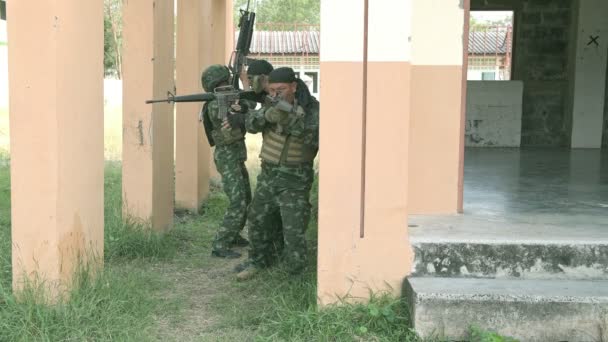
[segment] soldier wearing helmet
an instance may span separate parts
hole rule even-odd
[[[226,119],[222,119],[218,102],[214,100],[204,104],[202,111],[202,116],[210,146],[215,146],[214,159],[217,170],[221,174],[223,190],[229,199],[229,205],[224,215],[223,220],[216,234],[212,248],[212,256],[226,258],[238,258],[241,254],[231,249],[236,246],[246,246],[249,242],[240,235],[245,223],[248,206],[251,200],[251,190],[248,172],[245,166],[245,162],[247,158],[247,152],[245,144],[245,131],[243,126],[236,124],[230,125],[228,121],[233,117],[237,117],[245,114],[235,112],[235,110],[243,112],[247,111],[247,106],[243,104],[231,108]],[[213,92],[216,88],[228,85],[230,78],[229,69],[223,65],[216,64],[208,67],[203,73],[201,79],[203,88],[207,92]]]

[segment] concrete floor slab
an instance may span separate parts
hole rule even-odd
[[[411,216],[409,223],[411,227],[410,232],[413,242],[463,241],[489,243],[495,242],[530,243],[608,243],[608,151],[594,150],[516,149],[491,149],[472,148],[465,151],[464,214],[457,215]]]

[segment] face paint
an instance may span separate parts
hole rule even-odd
[[[264,76],[262,75],[257,75],[253,77],[253,78],[251,86],[253,91],[258,94],[262,93],[264,90]]]

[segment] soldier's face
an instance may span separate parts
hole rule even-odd
[[[265,75],[258,75],[254,76],[250,75],[248,77],[249,79],[249,83],[252,90],[259,94],[263,92],[264,91],[268,92],[268,83],[267,76]]]
[[[295,98],[295,94],[297,86],[296,81],[291,83],[272,83],[268,85],[269,91],[269,95],[272,97],[279,97],[288,102],[293,103]]]

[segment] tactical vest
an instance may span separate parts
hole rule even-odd
[[[240,130],[236,128],[230,129],[226,129],[216,128],[211,133],[216,145],[221,146],[228,145],[237,141],[240,141],[244,139],[245,133]]]
[[[245,136],[245,132],[238,128],[222,129],[221,125],[221,121],[216,117],[212,117],[213,115],[217,115],[217,107],[209,106],[207,102],[203,108],[204,122],[207,135],[211,134],[210,144],[212,146],[216,145],[221,146],[228,145],[237,141],[243,140]],[[215,122],[215,125],[212,123]]]
[[[304,163],[311,162],[314,160],[316,153],[316,149],[304,143],[302,139],[294,136],[280,134],[271,129],[264,132],[263,137],[263,142],[260,156],[263,161],[276,165],[296,166]]]

